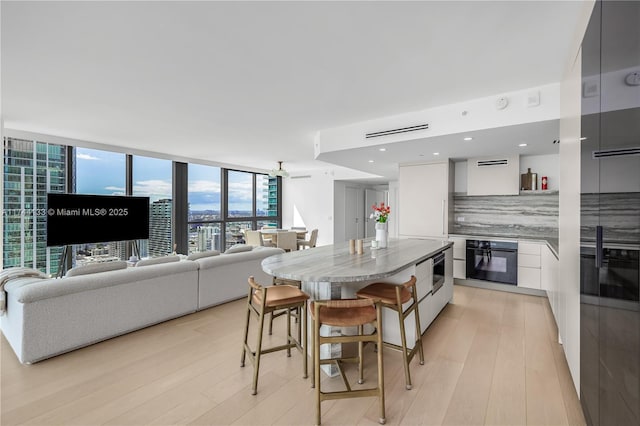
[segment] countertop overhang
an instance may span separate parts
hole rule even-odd
[[[388,247],[383,249],[371,249],[370,245],[371,239],[365,239],[364,254],[349,254],[349,243],[345,242],[271,256],[262,261],[262,268],[266,273],[279,278],[311,282],[354,282],[386,278],[422,261],[428,259],[452,246],[452,242],[441,240],[417,239],[389,239]]]

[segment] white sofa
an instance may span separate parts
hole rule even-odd
[[[260,284],[271,285],[272,277],[264,272],[260,266],[263,259],[272,255],[284,253],[284,250],[273,247],[263,247],[259,246],[250,251],[202,258],[195,261],[199,265],[198,288],[198,302],[197,309],[200,310],[246,296],[248,292],[247,276],[253,275]]]
[[[245,296],[247,291],[247,279],[249,275],[254,275],[270,283],[270,277],[262,272],[261,261],[266,257],[284,252],[276,248],[257,248],[243,253],[226,254],[194,260],[185,260],[81,275],[67,276],[61,279],[19,278],[9,281],[4,288],[7,300],[6,311],[0,318],[0,327],[21,363],[33,363],[63,353],[212,306]]]

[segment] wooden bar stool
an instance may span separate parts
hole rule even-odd
[[[398,315],[400,329],[401,347],[390,343],[385,343],[386,346],[402,351],[406,384],[406,389],[410,390],[412,386],[409,365],[417,351],[419,354],[420,364],[424,365],[424,358],[423,349],[420,331],[420,322],[417,295],[416,292],[416,276],[411,276],[410,280],[403,284],[377,283],[371,284],[356,292],[357,298],[379,300],[383,306],[396,311]],[[415,324],[416,330],[415,343],[413,349],[408,349],[406,343],[405,320],[412,312],[415,312]],[[408,308],[403,310],[403,305],[412,299],[412,303]]]
[[[272,281],[272,285],[288,285],[296,287],[301,290],[301,281],[281,278],[273,277]],[[283,310],[279,312],[272,312],[270,316],[268,335],[272,335],[273,325],[273,320],[278,317],[287,313]],[[296,319],[296,324],[299,320],[300,308],[296,307],[297,308],[287,308],[288,310],[293,311],[292,314]]]
[[[283,285],[264,287],[257,283],[252,275],[248,280],[249,288],[247,300],[247,314],[241,361],[241,367],[245,366],[245,355],[249,352],[249,358],[254,366],[252,390],[254,396],[257,392],[257,385],[261,355],[281,350],[287,350],[287,356],[291,356],[291,348],[296,348],[301,352],[303,360],[303,378],[307,378],[307,356],[306,352],[307,340],[307,325],[299,321],[297,335],[297,339],[291,335],[291,308],[298,308],[302,310],[301,318],[306,318],[306,302],[310,297],[295,286]],[[287,344],[266,349],[262,349],[262,338],[264,326],[265,315],[274,311],[286,309],[287,317]],[[259,325],[255,352],[248,344],[249,323],[252,312],[257,317]]]
[[[327,400],[375,396],[379,397],[380,413],[379,423],[385,424],[384,378],[383,363],[381,313],[380,304],[371,299],[346,299],[338,300],[312,301],[310,306],[313,325],[312,344],[313,351],[312,384],[316,389],[316,424],[321,425],[321,402]],[[377,351],[378,381],[376,388],[352,390],[341,365],[344,362],[358,362],[359,366],[358,384],[364,383],[363,370],[363,350],[364,342],[374,342],[381,348]],[[340,373],[347,391],[321,392],[320,365],[335,363]],[[320,359],[320,348],[321,344],[358,342],[358,357],[342,358]],[[320,329],[323,324],[338,327],[357,327],[358,335],[320,336]],[[374,334],[364,334],[364,324],[375,323]]]

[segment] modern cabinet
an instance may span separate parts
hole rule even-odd
[[[457,237],[453,237],[448,240],[454,243],[453,250],[453,277],[457,279],[466,279],[466,239]]]
[[[445,162],[421,164],[411,164],[401,165],[399,169],[399,197],[398,214],[399,236],[406,237],[446,238],[448,233],[448,225],[453,213],[453,177],[454,169],[451,161]]]
[[[472,196],[499,195],[518,195],[520,190],[519,161],[519,155],[512,156],[489,157],[479,158],[470,158],[467,162],[467,195]]]
[[[420,333],[424,334],[428,327],[442,310],[453,298],[453,278],[452,274],[453,264],[453,250],[449,247],[445,252],[445,280],[443,285],[433,293],[433,259],[429,259],[415,265],[416,287],[419,302],[418,306],[420,318]],[[384,341],[401,346],[401,339],[398,324],[398,317],[396,312],[384,307],[382,313],[383,328],[385,332]],[[413,348],[415,341],[415,314],[411,313],[404,321],[408,347]],[[405,310],[410,305],[411,300],[404,305]]]
[[[528,243],[520,242],[518,245],[518,278],[517,283],[518,287],[537,289],[541,289],[541,245],[536,243]]]

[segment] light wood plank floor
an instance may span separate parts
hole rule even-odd
[[[67,425],[230,424],[251,425],[276,424],[293,425],[314,424],[313,390],[308,379],[302,379],[301,355],[295,351],[289,359],[283,351],[263,356],[257,397],[250,394],[252,367],[239,368],[245,301],[236,301],[104,342],[29,366],[19,364],[3,336],[1,352],[1,424]],[[425,365],[412,362],[413,390],[405,390],[400,353],[384,349],[387,424],[421,425],[434,424],[461,425],[582,425],[584,420],[555,329],[547,299],[460,286],[455,286],[454,304],[448,305],[424,335]],[[375,397],[323,402],[323,424],[377,424],[378,406]],[[265,338],[265,345],[282,343],[284,316],[276,320],[274,336]],[[375,381],[373,347],[365,350],[368,360],[365,386]],[[339,388],[340,380],[324,377],[323,388]]]

